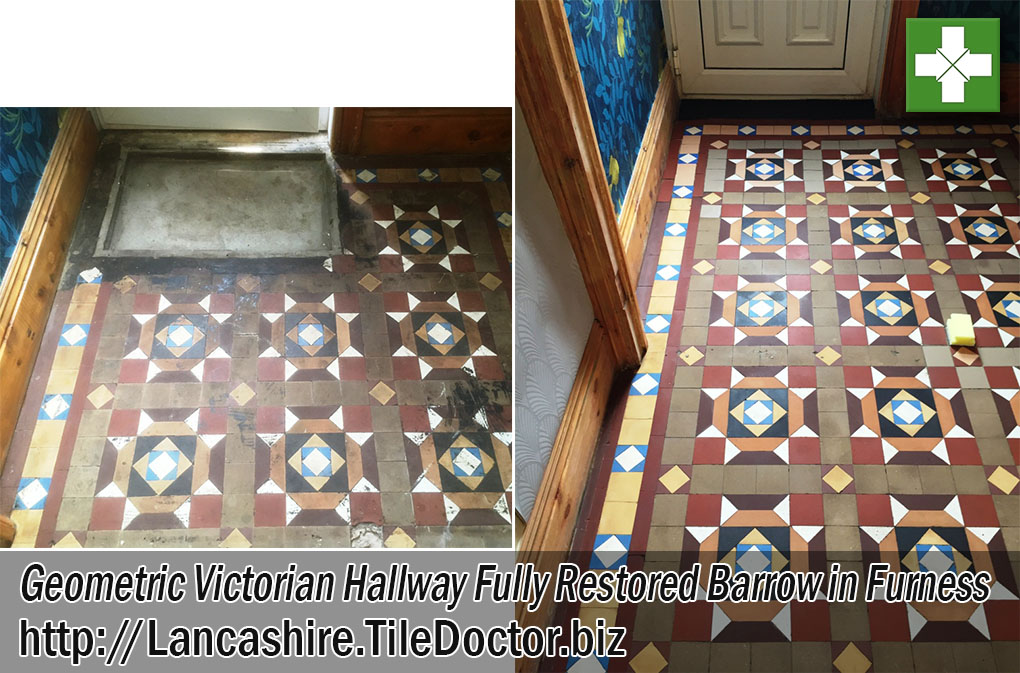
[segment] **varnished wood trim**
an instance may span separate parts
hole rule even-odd
[[[648,237],[653,212],[671,140],[673,125],[677,113],[678,101],[671,68],[667,66],[660,75],[659,85],[651,110],[631,179],[619,217],[620,235],[626,249],[626,264],[633,279],[637,277]]]
[[[3,373],[0,412],[0,467],[5,460],[31,375],[42,336],[58,285],[77,216],[83,200],[98,149],[98,132],[88,112],[83,108],[74,108],[68,112],[46,166],[15,251],[0,289],[0,369]]]
[[[515,4],[516,96],[532,136],[543,172],[552,193],[586,285],[597,321],[605,328],[615,367],[637,367],[647,346],[635,293],[635,282],[629,269],[600,155],[566,18],[562,0],[518,0]]]
[[[906,43],[906,19],[917,17],[919,0],[896,0],[892,5],[881,88],[876,102],[876,111],[882,118],[900,118],[905,112]]]
[[[0,515],[0,548],[8,548],[12,545],[16,532],[16,527],[14,523],[9,517]]]
[[[512,109],[471,107],[459,108],[410,108],[381,107],[377,108],[335,108],[330,144],[335,156],[367,155],[378,156],[421,154],[437,155],[506,153],[511,151],[512,139]]]
[[[611,344],[607,331],[596,321],[592,327],[550,456],[519,549],[517,560],[521,563],[534,563],[538,571],[555,571],[556,565],[566,559],[575,529],[584,490],[587,484],[615,373]],[[528,612],[524,605],[517,604],[516,617],[521,626],[545,626],[552,617],[554,603],[547,598],[536,612]],[[521,660],[517,662],[517,671],[535,670],[538,660]]]

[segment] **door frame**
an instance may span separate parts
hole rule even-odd
[[[691,4],[698,0],[661,0],[667,44],[680,95],[687,98],[746,99],[753,98],[766,99],[841,98],[871,99],[878,89],[880,72],[884,63],[892,2],[888,0],[855,0],[851,3],[849,21],[869,21],[873,26],[871,47],[865,50],[847,48],[847,66],[842,70],[783,70],[789,84],[785,85],[778,78],[762,76],[769,71],[746,69],[714,69],[704,67],[700,41],[685,40],[680,44],[674,44],[674,23],[678,18],[676,11],[680,2]],[[858,73],[864,73],[863,80]]]

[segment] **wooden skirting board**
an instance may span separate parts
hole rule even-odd
[[[606,330],[596,321],[592,327],[549,459],[516,557],[519,563],[533,563],[539,572],[555,572],[556,566],[567,558],[584,492],[588,479],[616,372],[611,344]],[[529,613],[523,604],[516,605],[516,618],[521,627],[534,626],[546,627],[556,604],[547,596],[537,611]],[[534,659],[518,659],[516,665],[519,672],[535,670],[539,662]]]
[[[505,153],[512,151],[512,108],[343,108],[337,107],[334,112],[331,140],[331,147],[335,155],[361,155],[470,154]]]
[[[636,282],[629,270],[585,95],[562,0],[530,0],[515,2],[516,96],[534,141],[543,173],[552,193],[590,298],[596,319],[607,331],[616,368],[637,367],[647,347],[644,329],[636,296]]]
[[[673,125],[677,115],[678,99],[671,68],[667,65],[660,75],[659,84],[628,189],[618,219],[618,225],[625,250],[627,266],[632,278],[637,278],[648,238],[652,216],[671,140]]]
[[[94,164],[99,142],[98,132],[89,113],[83,108],[73,108],[68,112],[46,166],[16,249],[0,289],[0,369],[3,373],[0,410],[0,469],[5,461],[34,365],[43,333],[58,286],[77,217]]]

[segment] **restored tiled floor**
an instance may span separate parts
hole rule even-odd
[[[393,167],[363,166],[341,171],[341,234],[352,253],[324,259],[179,261],[90,258],[82,249],[92,249],[110,178],[109,166],[99,166],[46,334],[3,477],[0,506],[19,526],[15,546],[351,546],[490,547],[511,545],[510,276],[511,208],[508,167],[422,167],[393,161]]]
[[[639,287],[650,348],[643,364],[607,426],[574,543],[575,557],[593,568],[671,569],[722,560],[739,569],[820,569],[833,561],[860,572],[880,559],[896,570],[988,570],[994,578],[992,598],[982,605],[868,603],[584,605],[564,608],[559,618],[604,619],[628,627],[628,659],[546,662],[550,670],[670,671],[827,670],[841,671],[1017,670],[1020,619],[1017,583],[1020,546],[1020,428],[1020,245],[1016,127],[714,124],[685,123],[675,128],[670,165],[661,189]],[[967,313],[975,320],[978,348],[950,348],[943,325],[951,313]]]

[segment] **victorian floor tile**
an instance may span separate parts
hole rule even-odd
[[[657,208],[667,214],[665,229],[652,229],[638,285],[647,335],[665,339],[666,354],[650,353],[605,424],[598,465],[589,482],[573,547],[594,568],[681,567],[722,561],[734,571],[825,568],[834,561],[863,575],[879,562],[908,575],[922,571],[989,574],[989,600],[947,604],[913,601],[705,602],[675,603],[672,615],[656,604],[607,608],[630,632],[625,660],[608,662],[608,670],[932,670],[993,670],[1015,653],[1020,609],[1014,556],[1020,549],[1020,472],[1020,399],[1016,347],[1020,340],[1016,140],[1006,127],[959,130],[905,125],[721,124],[679,123],[673,147],[683,138],[676,171],[665,174]],[[975,321],[975,347],[949,347],[944,322],[957,312]],[[561,605],[560,619],[576,615],[576,606]],[[582,670],[590,662],[558,662]]]
[[[0,503],[18,524],[17,546],[346,546],[369,547],[510,546],[512,489],[510,244],[512,239],[509,170],[504,166],[459,167],[393,159],[371,166],[341,167],[338,176],[341,253],[326,258],[208,259],[162,257],[139,259],[92,255],[113,175],[109,161],[101,162],[89,192],[0,487]]]

